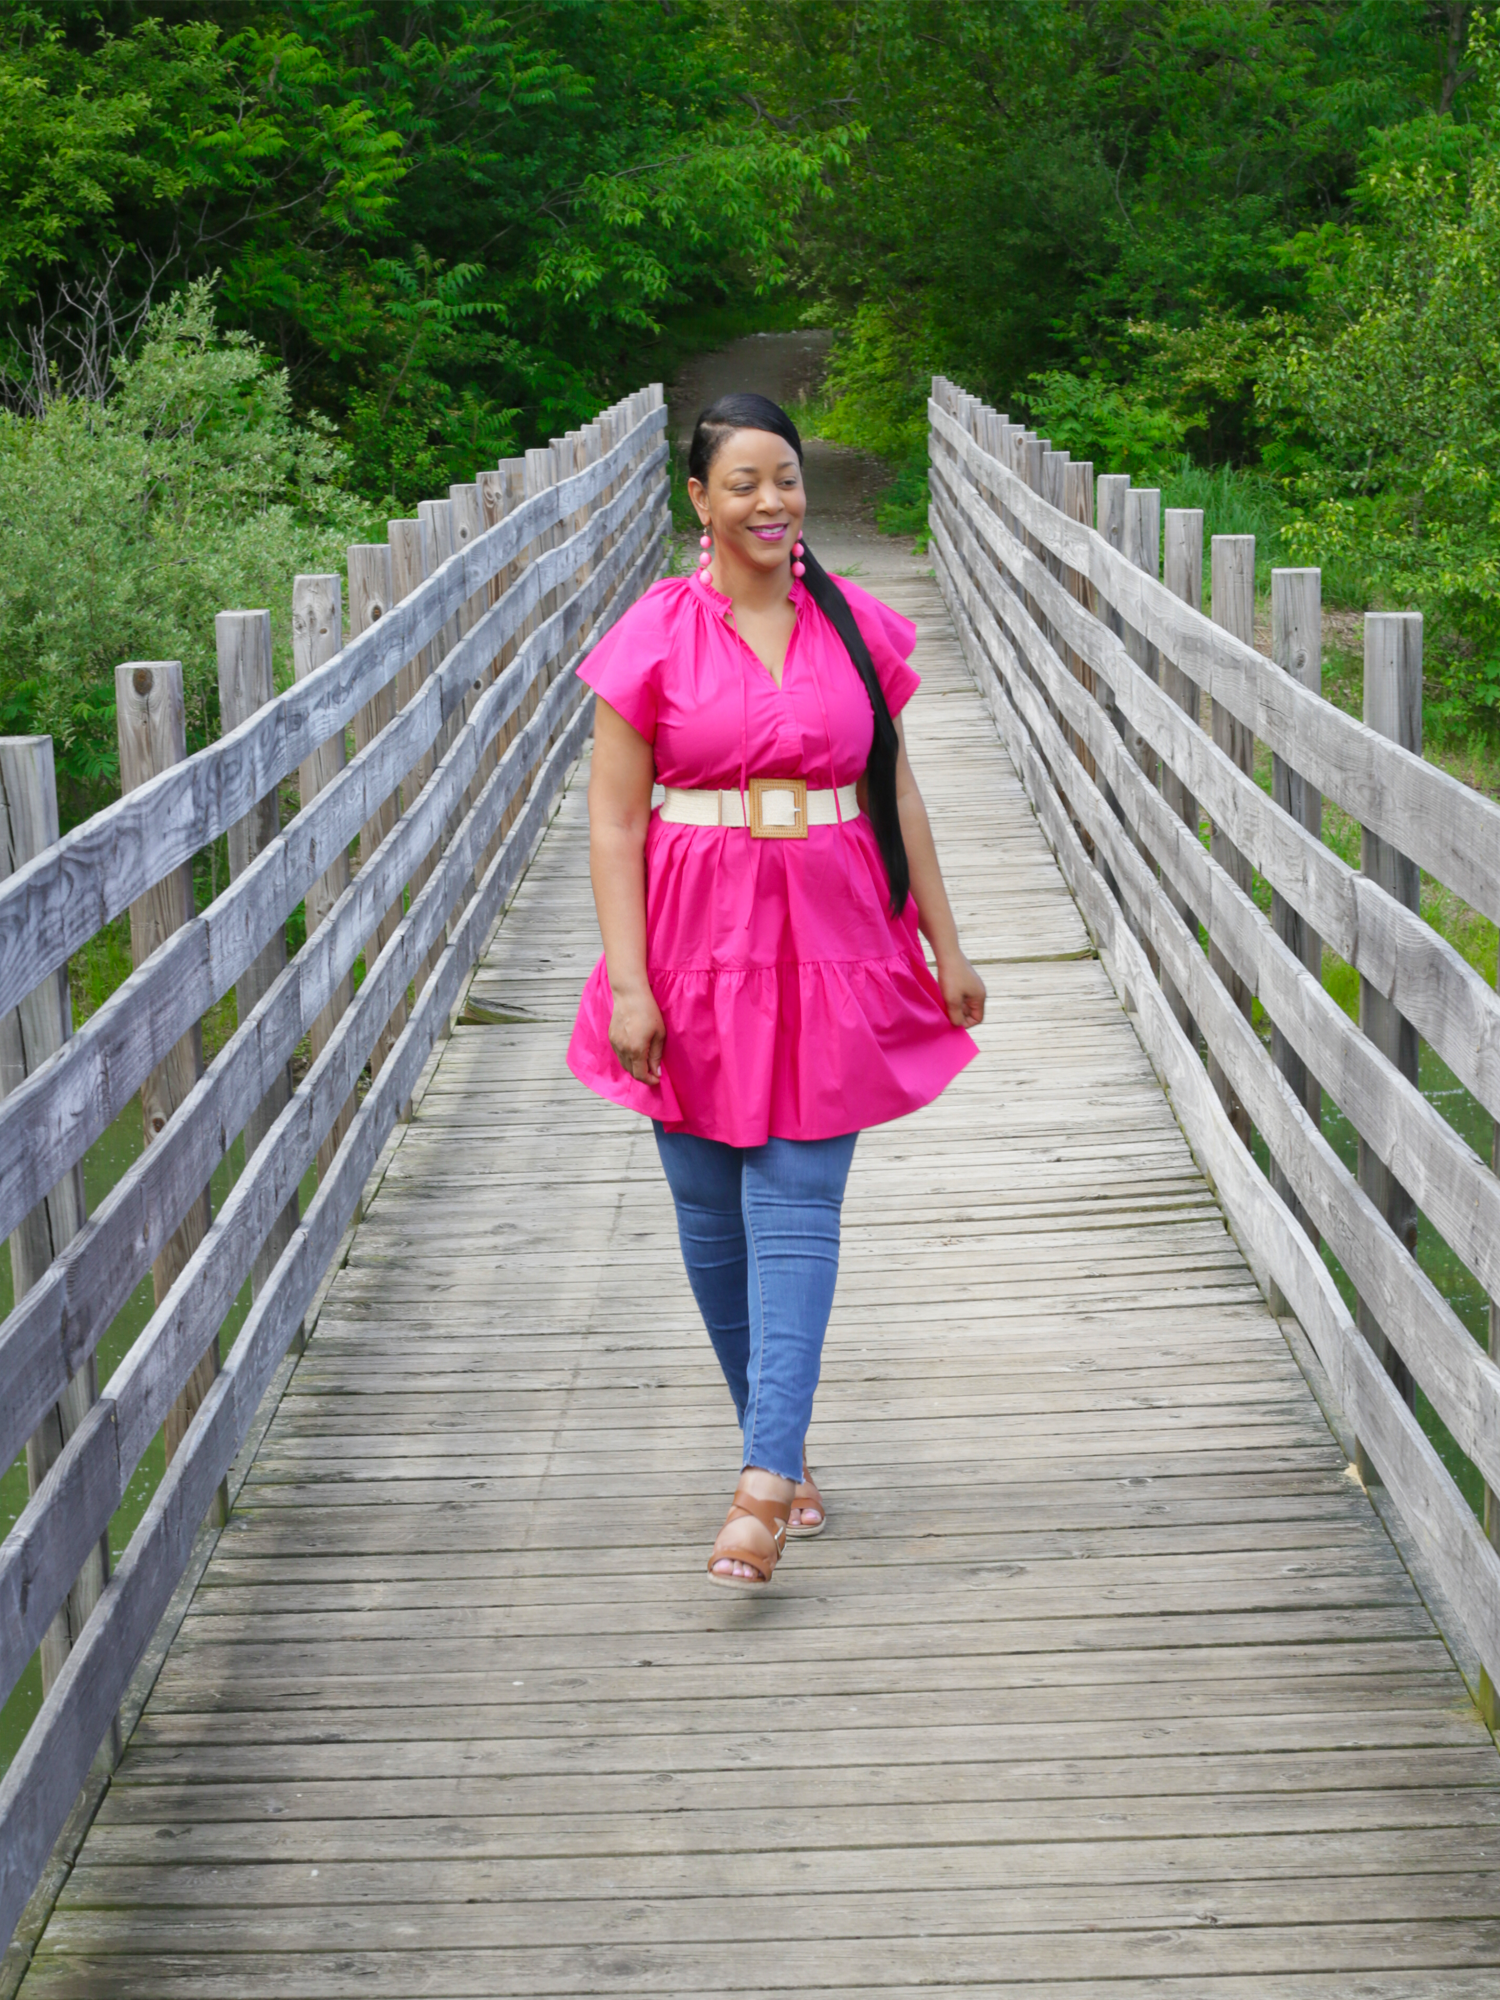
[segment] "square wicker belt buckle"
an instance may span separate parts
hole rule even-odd
[[[807,838],[807,784],[802,778],[752,778],[749,782],[749,831],[754,838],[803,839]]]

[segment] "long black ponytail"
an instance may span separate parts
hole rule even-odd
[[[896,783],[899,743],[896,728],[868,646],[846,598],[803,539],[804,587],[838,634],[860,676],[873,711],[874,729],[865,775],[868,812],[888,878],[892,915],[901,915],[910,893],[909,865],[900,825]],[[706,485],[711,462],[725,439],[736,430],[753,429],[779,436],[793,448],[800,464],[804,455],[800,435],[786,412],[768,398],[751,392],[723,396],[698,417],[687,458],[690,475]]]

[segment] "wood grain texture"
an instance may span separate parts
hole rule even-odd
[[[953,506],[1007,572],[1013,567],[1033,575],[1063,636],[1092,660],[1099,680],[1229,832],[1234,844],[1324,939],[1407,1015],[1487,1108],[1500,1112],[1500,995],[1439,935],[1366,875],[1351,869],[1293,816],[1277,809],[1267,795],[1138,673],[1113,634],[1056,595],[1034,561],[977,499],[977,488],[954,468],[938,439],[934,479],[946,486]]]
[[[453,1032],[405,1128],[31,1969],[28,2000],[50,1996],[829,1992],[1054,1992],[1062,2000],[1479,1995],[1500,1963],[1500,1766],[1425,1611],[1325,1426],[1222,1220],[1037,827],[1064,843],[1082,904],[1150,976],[1014,708],[1007,711],[1038,790],[1035,811],[991,728],[927,568],[887,545],[823,539],[828,556],[918,623],[921,686],[905,725],[956,905],[991,989],[979,1060],[926,1112],[862,1135],[845,1210],[843,1265],[811,1444],[831,1528],[791,1550],[766,1600],[709,1591],[699,1573],[738,1464],[733,1420],[685,1284],[649,1126],[581,1092],[563,1066],[577,993],[595,957],[581,772],[508,905],[471,990],[496,1021]],[[1201,1066],[1167,1016],[1203,1111],[1236,1148]],[[226,1377],[269,1335],[269,1293],[226,1363]],[[404,1046],[372,1090],[394,1115]],[[1151,878],[1104,808],[1132,884]],[[1057,756],[1068,740],[1022,675]]]
[[[234,1130],[346,976],[377,917],[395,895],[420,841],[431,838],[424,813],[398,829],[330,921],[314,934],[255,1014],[221,1052],[191,1105],[168,1125],[157,1145],[134,1163],[81,1234],[18,1306],[0,1331],[0,1440],[13,1452],[89,1353],[222,1154],[224,1130]],[[568,647],[584,616],[595,616],[608,595],[611,619],[638,586],[642,552],[659,532],[665,488],[658,486],[649,506],[633,515],[610,557],[591,578],[586,597],[534,631],[499,682],[487,692],[490,710],[470,716],[475,745],[511,728],[518,706],[557,647]],[[355,759],[344,779],[350,802],[342,826],[347,834],[359,822],[361,799],[382,793],[393,765],[382,738]],[[301,845],[300,877],[311,880],[326,853],[321,800],[295,819],[280,840]],[[423,701],[437,700],[439,675],[424,692]],[[463,663],[451,659],[440,672],[459,674]],[[408,711],[392,727],[397,735],[408,727]],[[361,767],[374,767],[382,776],[368,777]]]
[[[1374,1254],[1398,1288],[1414,1266],[1269,1062],[1257,1037],[1184,929],[1171,905],[1118,829],[1101,796],[1077,773],[1072,778],[1073,803],[1116,868],[1119,890],[1107,890],[1101,873],[1077,871],[1080,844],[1059,809],[1034,743],[1042,743],[1052,761],[1068,753],[1044,706],[1018,669],[991,693],[1003,728],[1029,774],[1028,787],[1104,949],[1112,954],[1146,1042],[1182,1116],[1225,1193],[1226,1209],[1261,1257],[1305,1327],[1341,1405],[1357,1428],[1453,1603],[1459,1606],[1482,1659],[1500,1658],[1500,1563],[1432,1446],[1366,1341],[1358,1335],[1324,1264],[1238,1142],[1227,1143],[1228,1121],[1186,1045],[1130,926],[1119,921],[1118,893],[1128,895],[1134,921],[1160,949],[1164,966],[1189,999],[1211,1049],[1338,1253],[1366,1271]],[[974,596],[935,510],[942,576],[974,658],[992,678],[1016,658],[999,629],[982,639],[971,615],[989,616]],[[1468,1355],[1448,1346],[1466,1384],[1492,1392],[1494,1383],[1465,1365],[1477,1350],[1453,1320]],[[1447,1339],[1440,1299],[1425,1326]],[[1338,1189],[1337,1204],[1324,1199],[1328,1186]]]
[[[336,574],[299,576],[294,580],[292,616],[294,676],[304,680],[338,654],[343,644],[343,608],[342,581]],[[328,867],[305,892],[306,935],[317,933],[350,883],[348,847],[335,845]],[[348,764],[345,732],[341,730],[299,766],[299,798],[303,810],[338,777]],[[346,973],[309,1031],[310,1054],[316,1059],[352,998],[352,980]],[[318,1152],[317,1166],[320,1179],[326,1172],[334,1153],[346,1134],[356,1106],[351,1097]]]
[[[665,428],[665,411],[660,407],[643,408],[638,422],[605,460],[522,507],[452,559],[400,615],[353,640],[322,673],[284,693],[267,713],[158,777],[70,833],[0,888],[0,1010],[11,1007],[131,902],[221,834],[357,712],[442,625],[549,523],[576,507],[622,468],[666,455],[656,440]]]
[[[0,1785],[0,1929],[9,1929],[56,1833],[119,1694],[182,1569],[204,1494],[212,1497],[336,1249],[402,1103],[406,1100],[494,921],[540,838],[583,740],[590,712],[583,685],[569,674],[502,758],[425,889],[401,920],[391,944],[268,1137],[255,1177],[241,1177],[174,1297],[129,1355],[57,1469],[69,1483],[65,1502],[20,1525],[39,1529],[43,1545],[25,1578],[11,1559],[27,1550],[12,1536],[0,1561],[0,1595],[14,1603],[17,1582],[27,1582],[43,1602],[68,1541],[117,1504],[121,1466],[144,1448],[153,1403],[195,1325],[223,1312],[270,1221],[346,1100],[377,1025],[468,887],[510,804],[523,791],[526,803],[452,931],[431,983],[418,1000],[306,1216],[264,1290],[117,1572],[65,1673]],[[605,607],[606,624],[640,593],[658,566],[666,524],[664,487],[656,488],[639,549],[628,535],[582,593],[535,633],[534,660],[518,654],[516,686]],[[460,791],[471,774],[481,734],[511,690],[491,689],[491,716],[477,710],[459,745],[469,760],[439,774]],[[407,825],[418,852],[448,806],[436,781]]]
[[[1365,616],[1363,704],[1365,724],[1410,752],[1420,753],[1422,742],[1422,619],[1420,613],[1370,613]],[[1416,1026],[1378,986],[1360,979],[1359,1026],[1397,1072],[1416,1088],[1419,1070],[1419,1040]],[[1359,1182],[1411,1256],[1417,1254],[1418,1200],[1393,1166],[1360,1134],[1358,1164]],[[1394,844],[1366,826],[1361,831],[1361,872],[1379,885],[1400,905],[1413,913],[1420,912],[1420,869]],[[1392,1376],[1400,1393],[1414,1406],[1415,1388],[1412,1372],[1369,1301],[1361,1297],[1357,1316],[1360,1328]],[[1361,1474],[1373,1475],[1360,1448]]]
[[[13,1681],[43,1620],[59,1599],[93,1532],[109,1519],[195,1353],[204,1328],[216,1328],[229,1308],[276,1213],[296,1186],[350,1093],[382,1025],[463,890],[450,871],[444,872],[446,903],[424,890],[402,923],[292,1102],[273,1127],[254,1169],[236,1183],[215,1226],[115,1373],[103,1419],[63,1452],[58,1476],[66,1490],[28,1508],[0,1554],[0,1604],[14,1615],[0,1624],[0,1669]],[[346,966],[389,884],[422,852],[475,768],[480,748],[538,671],[522,652],[505,680],[492,687],[435,781],[330,919],[326,933],[313,937],[294,967],[327,945],[327,933],[343,933]],[[492,774],[472,815],[485,828],[473,853],[483,851],[514,800],[523,794],[556,723],[574,705],[580,684],[570,675],[558,683]],[[622,579],[616,573],[633,549],[628,537],[593,579],[587,597],[616,586],[615,611],[639,592],[654,560],[652,542]],[[530,649],[545,660],[551,643],[590,615],[588,604],[566,605],[533,638]],[[96,1248],[112,1215],[106,1202],[87,1248]],[[95,1298],[96,1324],[108,1323],[110,1301]]]
[[[136,982],[120,990],[95,1013],[46,1071],[22,1085],[0,1108],[0,1227],[13,1227],[120,1111],[148,1072],[248,963],[325,867],[327,855],[349,843],[389,796],[461,701],[472,663],[524,622],[531,630],[543,585],[567,574],[577,550],[566,544],[522,571],[502,601],[458,645],[413,701],[367,745],[368,752],[293,822],[250,870],[158,950]],[[609,507],[592,517],[584,536],[591,540],[617,527],[628,538],[647,531],[659,505],[665,447],[657,447],[636,466]],[[384,589],[389,581],[379,569],[375,579]]]
[[[51,738],[0,738],[0,812],[4,838],[0,872],[7,876],[45,850],[58,837],[59,823]],[[72,1033],[71,998],[66,970],[60,970],[41,983],[14,1011],[0,1020],[0,1095],[6,1095],[61,1049]],[[86,1206],[82,1169],[78,1163],[11,1235],[9,1249],[14,1299],[20,1299],[44,1278],[47,1268],[85,1224]],[[26,1440],[27,1491],[34,1496],[98,1397],[97,1366],[91,1354],[71,1377]],[[87,1554],[65,1601],[47,1627],[39,1646],[43,1692],[51,1688],[110,1571],[107,1535]]]
[[[122,793],[129,793],[186,758],[185,713],[181,664],[176,662],[134,662],[116,668],[117,735]],[[154,1143],[189,1096],[203,1073],[201,1027],[196,1019],[146,1078],[140,1090],[144,1144]],[[194,921],[194,896],[191,869],[185,862],[130,905],[131,954],[137,969],[147,962],[175,932]],[[197,1192],[152,1265],[153,1296],[160,1307],[201,1242],[209,1226],[209,1192],[206,1185]],[[177,1450],[218,1369],[219,1350],[216,1330],[164,1416],[163,1437],[168,1462]]]
[[[239,612],[219,612],[215,624],[222,728],[235,729],[274,699],[271,621],[269,611]],[[274,790],[228,832],[227,843],[231,880],[243,875],[258,856],[273,844],[280,830],[279,800]],[[236,985],[237,1019],[246,1021],[287,965],[285,924],[281,925]],[[277,1072],[270,1089],[249,1115],[243,1128],[247,1165],[291,1095],[290,1063]],[[252,1289],[257,1295],[289,1240],[297,1220],[296,1195],[275,1220],[251,1268]]]
[[[1320,570],[1279,568],[1272,571],[1272,659],[1313,692],[1321,692],[1322,619]],[[1322,798],[1283,757],[1272,754],[1272,801],[1321,844]],[[1322,940],[1300,911],[1273,887],[1271,920],[1280,938],[1318,980],[1322,975]],[[1272,1023],[1272,1057],[1315,1124],[1321,1122],[1322,1085],[1287,1040],[1279,1025]],[[1310,1218],[1299,1208],[1279,1164],[1273,1163],[1273,1184],[1283,1199],[1290,1201],[1305,1229],[1312,1230]]]
[[[1099,593],[1256,738],[1297,766],[1309,782],[1493,919],[1500,922],[1500,805],[1309,693],[1245,645],[1135,570],[1100,536],[1049,508],[997,460],[985,465],[1021,527],[1090,577]],[[937,402],[930,406],[933,436],[971,467],[987,456]]]
[[[1075,710],[1085,734],[1092,730],[1102,770],[1115,776],[1118,797],[1170,886],[1205,912],[1227,963],[1259,994],[1312,1068],[1332,1079],[1330,1088],[1366,1131],[1385,1134],[1382,1150],[1404,1160],[1409,1148],[1390,1144],[1389,1116],[1394,1104],[1458,1161],[1467,1150],[1399,1071],[1373,1059],[1368,1045],[1304,966],[1275,935],[1249,898],[1180,825],[1150,787],[1129,768],[1102,720],[1080,705]],[[1285,1171],[1296,1192],[1315,1215],[1346,1267],[1400,1336],[1402,1353],[1469,1452],[1488,1468],[1500,1467],[1500,1373],[1473,1343],[1463,1326],[1325,1143],[1308,1146],[1306,1131],[1294,1126]],[[988,621],[993,609],[1010,606],[1006,594],[991,587],[988,604],[974,564],[978,548],[957,522],[957,564],[970,566],[956,587],[993,653],[1011,641]],[[1024,630],[1018,614],[1012,614],[1011,635],[1043,684],[1057,690],[1065,711],[1078,698],[1060,684],[1061,667],[1035,629]],[[1469,1196],[1448,1211],[1447,1226],[1475,1253],[1463,1227]],[[1364,1084],[1349,1088],[1350,1068],[1369,1067]],[[1258,1078],[1254,1092],[1258,1103],[1277,1105]],[[1192,961],[1191,982],[1198,985],[1202,966]],[[938,532],[944,546],[948,532],[940,519]],[[1025,712],[1024,689],[1014,701]],[[982,588],[970,595],[975,576]]]

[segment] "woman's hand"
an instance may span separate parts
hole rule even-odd
[[[665,1021],[648,986],[616,993],[609,1029],[609,1041],[621,1064],[634,1079],[654,1089],[660,1085],[662,1055],[665,1038]]]
[[[961,953],[938,963],[937,978],[951,1023],[956,1027],[972,1028],[983,1021],[987,994],[983,980],[971,962]]]

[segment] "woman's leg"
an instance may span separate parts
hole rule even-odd
[[[750,1341],[745,1228],[743,1219],[740,1150],[696,1135],[666,1132],[658,1121],[655,1128],[659,1153],[676,1209],[680,1245],[689,1281],[734,1403],[737,1420],[744,1426]]]
[[[743,1154],[742,1203],[749,1250],[749,1337],[748,1396],[744,1421],[744,1463],[797,1482],[802,1474],[804,1443],[819,1377],[823,1342],[837,1280],[841,1206],[857,1134],[818,1141],[772,1140]]]

